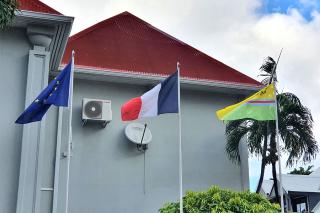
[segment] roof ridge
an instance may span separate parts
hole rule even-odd
[[[81,31],[70,37],[70,41],[80,38],[85,35],[95,30],[103,24],[104,24],[120,16],[127,15],[129,15],[133,17],[147,25],[153,29],[167,36],[181,44],[189,46],[189,45],[182,41],[161,30],[147,22],[140,18],[127,11],[125,11],[123,12],[118,14],[103,20]]]
[[[78,39],[88,34],[97,29],[102,25],[109,22],[115,18],[120,16],[124,14],[130,14],[129,12],[125,11],[121,13],[116,15],[103,20],[83,30],[73,35],[69,38],[69,42],[73,41],[74,40]]]

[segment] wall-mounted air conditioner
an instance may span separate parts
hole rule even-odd
[[[92,121],[96,122],[101,123],[102,127],[105,127],[112,119],[111,100],[93,99],[87,98],[83,98],[82,105],[82,124],[85,125],[88,121]]]

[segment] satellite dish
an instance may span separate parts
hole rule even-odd
[[[144,125],[140,123],[131,123],[127,125],[125,129],[125,134],[128,139],[132,142],[136,144],[140,144],[141,145],[150,143],[152,139],[152,135],[150,130],[147,126],[146,129],[145,129],[145,125]],[[142,144],[141,142],[142,136],[143,138]],[[143,137],[144,128],[145,132]]]

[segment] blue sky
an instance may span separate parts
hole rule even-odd
[[[313,18],[312,13],[315,11],[320,11],[320,0],[260,0],[262,1],[262,5],[259,9],[259,10],[262,14],[279,13],[284,14],[288,14],[291,9],[296,9],[307,21],[311,21]]]

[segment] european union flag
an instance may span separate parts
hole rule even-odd
[[[48,85],[37,97],[27,108],[19,117],[15,122],[19,124],[24,124],[32,122],[41,121],[43,116],[47,112],[51,105],[59,106],[68,107],[69,103],[70,87],[72,79],[73,58],[68,64],[61,72],[61,73],[52,80]]]

